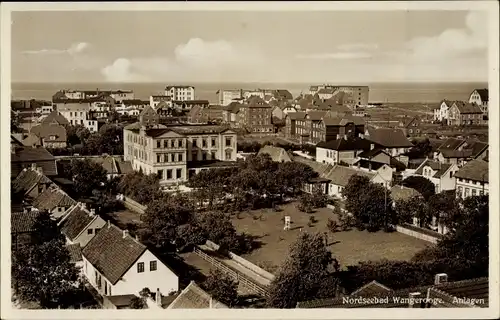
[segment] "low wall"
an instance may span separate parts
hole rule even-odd
[[[436,244],[442,237],[442,235],[434,231],[425,229],[410,225],[404,224],[406,225],[397,225],[396,227],[396,231],[416,238]]]
[[[128,209],[136,212],[141,214],[145,214],[144,213],[147,207],[143,205],[128,197],[124,196],[123,195],[123,199],[121,200],[124,206]]]
[[[273,281],[275,278],[275,276],[267,271],[263,269],[243,258],[231,252],[229,252],[229,257],[236,262],[248,269],[252,271],[260,276],[269,280],[269,281]],[[214,250],[217,250],[220,246],[209,240],[208,239],[205,245]]]

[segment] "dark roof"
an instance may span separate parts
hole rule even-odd
[[[234,167],[238,165],[239,164],[235,161],[224,161],[214,160],[211,160],[207,161],[192,161],[188,162],[187,167],[190,168],[215,168]]]
[[[227,308],[227,306],[221,303],[214,299],[206,292],[202,289],[193,281],[178,295],[178,297],[167,307],[170,309],[206,309],[210,308],[210,304],[214,308]]]
[[[327,116],[327,111],[309,111],[311,112],[307,112],[307,118],[310,120],[315,121],[319,121],[323,119],[323,118]]]
[[[381,145],[387,148],[395,148],[412,147],[413,145],[407,138],[402,130],[398,129],[384,128],[374,128],[370,127],[367,129],[368,133],[368,139]]]
[[[445,150],[447,149],[440,151],[444,158],[468,158],[472,156],[472,151],[471,149],[465,150]]]
[[[75,243],[77,244],[72,244],[66,245],[66,247],[68,250],[70,254],[70,262],[75,263],[81,261],[82,261],[82,249],[79,243]]]
[[[131,163],[127,161],[124,161],[121,157],[105,156],[101,157],[91,158],[91,160],[95,162],[100,164],[105,169],[108,174],[126,174],[133,171]]]
[[[373,142],[362,138],[354,137],[356,138],[341,139],[331,140],[327,142],[323,141],[319,142],[316,147],[328,149],[333,150],[343,151],[350,150],[369,150]]]
[[[477,89],[475,90],[479,95],[483,103],[484,102],[488,102],[489,100],[489,93],[488,89],[484,88],[482,89]]]
[[[458,109],[461,114],[481,114],[483,113],[479,106],[478,106],[475,104],[468,103],[460,101],[456,101],[454,105],[456,105]]]
[[[334,93],[334,89],[323,88],[321,89],[316,93],[321,94],[332,94]]]
[[[25,193],[32,189],[35,186],[39,184],[49,183],[53,182],[42,174],[37,171],[30,168],[27,168],[22,170],[12,183],[12,188],[14,192]]]
[[[78,205],[73,208],[71,210],[67,215],[62,222],[61,231],[68,239],[72,241],[97,217],[91,216],[90,212]]]
[[[384,150],[379,147],[374,147],[376,148],[368,150],[361,152],[357,157],[369,159],[381,153],[383,153],[387,154]]]
[[[426,165],[427,166],[431,167],[432,170],[437,171],[436,172],[433,177],[439,178],[443,176],[451,166],[451,164],[442,163],[428,159],[427,159],[419,166],[415,172],[415,174],[419,175],[423,175],[423,169]]]
[[[293,99],[293,97],[291,93],[287,90],[283,89],[280,89],[276,90],[277,93],[280,98],[289,100]]]
[[[461,139],[453,138],[449,138],[443,142],[439,147],[438,149],[439,151],[446,150],[455,150],[463,144],[465,143],[465,140]]]
[[[34,225],[36,220],[40,213],[37,211],[30,211],[26,212],[11,212],[11,233],[26,233],[34,231]]]
[[[488,146],[488,143],[482,142],[478,140],[472,139],[468,139],[461,147],[461,149],[466,150],[470,150],[471,154],[471,157],[475,158],[476,157],[480,155],[483,151],[487,150]]]
[[[268,154],[271,157],[272,161],[279,162],[290,162],[292,158],[284,148],[278,147],[267,145],[266,145],[259,150],[258,155],[264,154]]]
[[[455,177],[465,179],[482,182],[483,181],[487,183],[489,182],[489,169],[488,162],[481,160],[474,159],[468,162],[463,166],[459,170],[459,171],[455,173]]]
[[[167,132],[172,131],[182,135],[189,134],[218,134],[223,132],[229,130],[229,127],[225,126],[213,125],[202,125],[190,124],[192,125],[172,126],[164,128],[150,129],[146,131],[146,136],[157,137]]]
[[[126,106],[137,105],[144,105],[149,104],[149,102],[140,100],[141,99],[130,99],[126,100],[122,100],[121,103]]]
[[[65,207],[69,208],[77,203],[63,191],[57,187],[48,187],[45,191],[38,195],[38,196],[33,202],[33,207],[34,207],[41,211],[46,210],[51,211],[57,207]]]
[[[61,125],[68,125],[70,124],[68,120],[59,112],[56,110],[54,110],[41,121],[41,124],[48,124],[55,123]]]
[[[186,100],[184,101],[172,101],[175,103],[194,104],[209,104],[209,101],[207,100]]]
[[[178,294],[171,294],[173,295],[163,296],[161,298],[161,307],[165,309],[166,308],[180,295]]]
[[[57,124],[40,124],[31,128],[30,132],[43,139],[47,140],[47,142],[66,142],[67,138],[67,133],[65,127],[61,125]],[[50,139],[53,135],[56,139]]]
[[[15,147],[15,153],[11,153],[11,176],[17,176],[22,169],[34,163],[43,170],[43,174],[49,176],[53,176],[57,175],[57,169],[55,159],[45,148],[39,147],[35,148],[27,147]]]
[[[300,120],[305,119],[306,113],[307,112],[290,112],[292,113],[288,113],[287,116],[288,117],[293,120]]]
[[[129,236],[123,237],[123,231],[114,225],[109,224],[101,229],[89,242],[82,251],[83,256],[114,285],[118,282],[121,278],[143,254],[147,250],[145,246]]]
[[[128,295],[124,295],[106,296],[106,297],[112,304],[118,308],[122,307],[126,307],[130,306],[132,299],[136,298],[136,296],[132,294],[126,294]]]
[[[391,291],[391,289],[385,286],[374,280],[373,281],[363,286],[355,291],[350,295],[355,296],[372,296],[378,294],[382,294],[387,293]]]

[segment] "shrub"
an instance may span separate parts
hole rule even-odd
[[[327,226],[328,230],[332,233],[338,232],[339,227],[340,227],[337,221],[332,219],[328,218]]]

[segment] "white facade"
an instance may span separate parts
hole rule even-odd
[[[228,105],[236,99],[239,99],[243,98],[242,90],[240,89],[237,89],[233,90],[222,90],[219,92],[220,98],[219,97],[219,102],[222,106],[226,106]]]
[[[153,291],[159,290],[164,295],[168,295],[169,293],[178,291],[178,277],[154,255],[147,249],[141,256],[122,277],[118,282],[114,285],[103,275],[83,256],[83,271],[90,284],[101,294],[106,296],[127,295],[131,294],[138,295],[143,288],[148,288]],[[156,262],[156,270],[150,271],[151,262]],[[143,265],[143,272],[139,272],[139,264]],[[101,286],[97,285],[100,277]]]
[[[155,109],[158,105],[159,103],[164,102],[168,104],[166,105],[172,106],[172,102],[173,98],[170,96],[151,95],[149,101],[150,99],[150,106]]]
[[[488,101],[482,101],[480,94],[476,91],[478,90],[474,90],[471,94],[469,98],[469,103],[474,103],[478,105],[481,109],[483,113],[483,114],[488,115]]]
[[[41,112],[42,116],[46,116],[50,114],[54,109],[53,105],[49,105],[51,106],[42,106],[41,108]]]
[[[361,152],[361,151],[348,150],[344,151],[331,150],[326,148],[316,147],[316,161],[322,163],[334,165],[342,161],[351,164],[355,158],[357,154]]]
[[[61,103],[60,104],[56,104],[56,108],[61,114],[64,117],[69,121],[71,125],[81,125],[87,128],[91,132],[98,132],[98,123],[95,119],[90,119],[90,107],[89,103],[69,103],[65,104]]]
[[[454,175],[459,169],[458,165],[453,164],[439,177],[434,177],[437,171],[433,170],[431,166],[427,165],[424,166],[423,169],[422,177],[426,178],[432,182],[435,186],[435,193],[439,193],[443,191],[454,190],[456,186],[456,180]]]
[[[195,88],[192,86],[177,86],[173,85],[175,86],[167,86],[165,90],[165,96],[169,96],[172,100],[177,101],[184,101],[195,100]]]
[[[133,91],[113,91],[110,95],[116,102],[120,102],[124,100],[131,100],[135,99],[135,95]]]
[[[297,112],[296,108],[292,106],[288,106],[283,109],[283,113],[286,115],[290,113]]]
[[[434,119],[435,121],[439,121],[448,120],[449,118],[449,110],[452,104],[449,102],[443,101],[440,105],[440,107],[434,111]]]
[[[251,90],[253,91],[248,91],[244,93],[244,98],[247,99],[248,99],[253,96],[256,96],[262,98],[263,100],[265,96],[265,92],[262,90]]]
[[[489,186],[488,182],[483,183],[479,181],[469,180],[471,179],[456,178],[456,193],[460,198],[464,199],[470,196],[489,195]]]

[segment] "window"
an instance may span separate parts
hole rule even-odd
[[[195,139],[193,139],[192,144],[193,147],[196,147],[197,145],[197,140]]]
[[[214,160],[216,159],[216,153],[217,152],[213,151],[211,153],[211,159]]]
[[[93,233],[93,229],[91,228],[90,228],[87,230],[87,234],[90,235],[94,234]]]
[[[484,195],[484,191],[480,190],[479,193],[482,197]]]
[[[157,261],[150,261],[150,271],[156,271],[157,269]]]
[[[160,163],[161,161],[161,155],[159,154],[157,154],[157,163]]]
[[[232,153],[231,150],[226,150],[225,155],[225,160],[231,160]]]
[[[465,188],[465,192],[464,196],[467,197],[468,197],[470,193],[470,189],[469,188]]]
[[[178,161],[181,162],[183,161],[183,154],[181,153],[179,154],[178,155]]]
[[[157,148],[161,148],[161,140],[157,140]]]
[[[207,160],[207,153],[206,152],[202,152],[202,160],[205,161]]]
[[[182,169],[176,169],[176,177],[177,179],[181,179],[182,177]]]
[[[476,196],[477,190],[476,189],[472,189],[472,196]]]
[[[232,143],[231,138],[232,137],[226,137],[226,141],[225,139],[226,145],[225,143],[226,147],[230,147],[231,145],[231,141]]]
[[[192,154],[192,161],[196,161],[198,160],[197,151],[193,151]]]
[[[139,262],[137,265],[137,272],[139,273],[143,273],[144,271],[144,262]]]
[[[205,148],[207,147],[207,140],[206,139],[202,139],[202,147]]]
[[[179,140],[179,145],[178,143],[179,147],[181,147],[182,149],[183,145],[183,140]]]
[[[164,177],[163,170],[159,170],[158,169],[157,174],[160,180],[163,180],[163,175]]]
[[[167,169],[166,173],[167,171],[167,180],[168,180],[172,179],[172,169]]]
[[[216,140],[217,139],[213,138],[211,140],[211,146],[214,147],[216,146]]]
[[[449,176],[451,178],[453,177],[453,173],[451,170]]]
[[[171,162],[175,162],[175,154],[170,154]]]
[[[169,154],[164,154],[164,162],[169,162]]]

